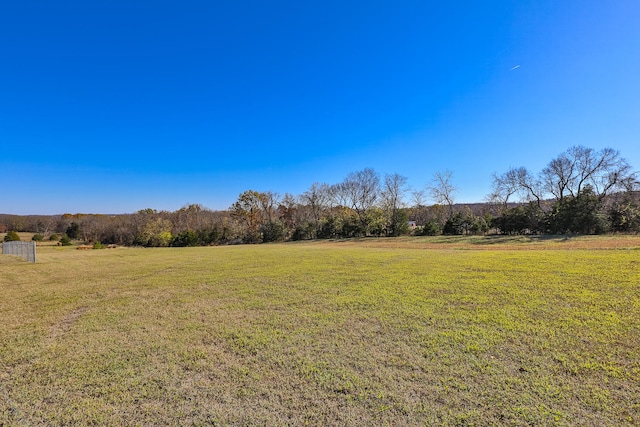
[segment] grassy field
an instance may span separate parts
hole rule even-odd
[[[392,425],[640,425],[640,237],[603,238],[408,238],[201,248],[81,250],[66,247],[40,246],[36,265],[11,257],[0,257],[0,425]]]

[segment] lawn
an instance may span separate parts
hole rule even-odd
[[[5,255],[0,261],[0,425],[536,425],[640,425],[640,241],[638,237],[564,239],[412,238],[194,248],[79,250],[66,247],[40,246],[36,265]]]

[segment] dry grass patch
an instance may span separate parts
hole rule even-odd
[[[0,425],[435,425],[633,425],[640,422],[640,262],[637,250],[607,250],[461,250],[444,246],[437,250],[415,250],[411,247],[368,247],[352,242],[178,249],[122,249],[115,251],[80,251],[51,247],[39,252],[39,263],[0,262]]]
[[[484,249],[497,250],[548,250],[559,249],[563,250],[574,249],[640,249],[640,235],[607,235],[585,236],[560,236],[548,235],[514,236],[490,235],[488,236],[448,236],[400,237],[391,239],[387,238],[370,238],[317,241],[318,244],[340,247],[350,246],[357,247],[409,249],[467,249],[480,250]]]

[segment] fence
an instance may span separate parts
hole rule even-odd
[[[30,242],[12,241],[2,243],[2,254],[7,255],[14,255],[22,257],[28,261],[35,263],[36,261],[36,242]]]

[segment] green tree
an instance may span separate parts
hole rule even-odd
[[[480,234],[485,234],[489,229],[489,223],[486,218],[482,216],[473,215],[470,219],[470,223],[468,231],[471,234],[477,235]]]
[[[586,185],[577,196],[565,196],[554,203],[549,226],[550,230],[555,233],[599,234],[607,231],[607,225],[606,218],[602,210],[602,199],[595,193],[590,185]]]
[[[209,229],[203,229],[198,231],[198,237],[202,244],[206,245],[218,243],[221,240],[225,239],[224,231],[224,227],[221,231],[217,225]]]
[[[537,202],[531,202],[527,204],[505,209],[498,217],[493,218],[492,222],[492,226],[499,229],[502,234],[536,234],[542,231],[544,226],[544,213]]]
[[[422,227],[421,233],[419,234],[426,236],[433,236],[438,235],[442,233],[442,229],[437,221],[427,221]]]
[[[443,228],[443,234],[448,235],[461,235],[466,234],[468,228],[468,224],[466,220],[461,212],[457,212],[446,221]]]
[[[395,237],[410,233],[409,232],[408,217],[408,213],[406,209],[396,209],[393,213],[390,224],[389,235]]]
[[[498,216],[493,219],[492,223],[493,227],[497,228],[502,234],[524,234],[528,227],[528,221],[524,207],[523,205],[505,209],[499,216]]]
[[[385,213],[382,208],[376,207],[371,207],[367,212],[366,217],[366,221],[368,228],[368,234],[379,237],[384,235],[387,231],[388,224],[387,219]]]
[[[80,227],[78,223],[74,222],[72,222],[67,228],[65,233],[69,238],[74,239],[78,239],[80,235]]]

